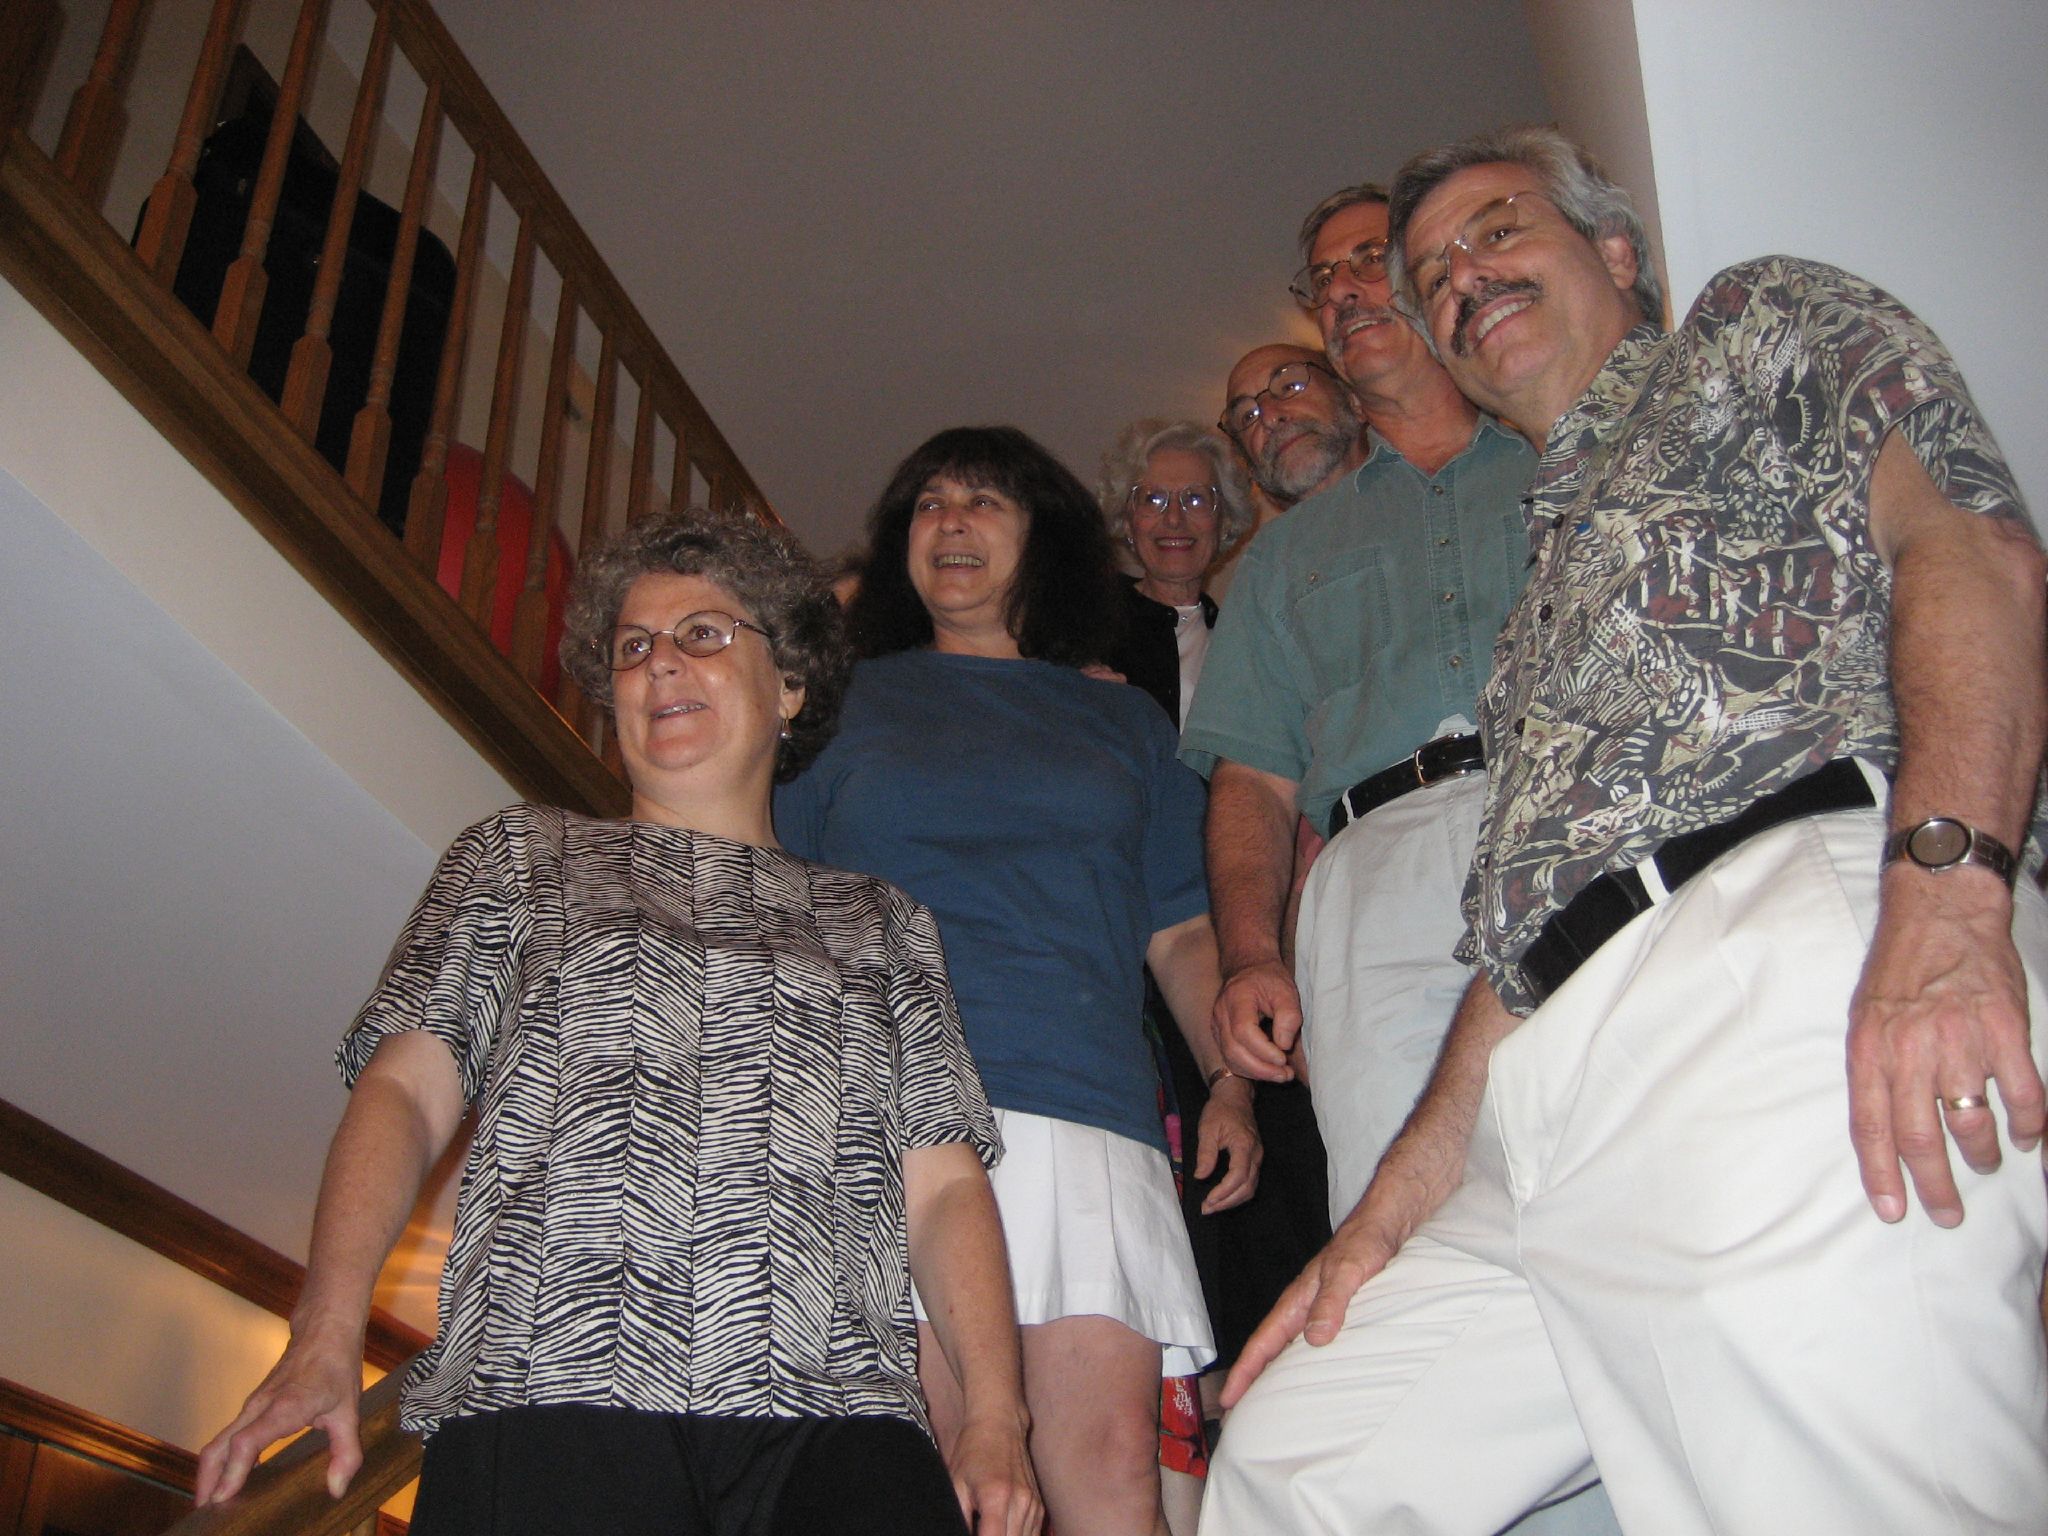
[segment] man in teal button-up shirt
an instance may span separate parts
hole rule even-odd
[[[1211,896],[1225,978],[1216,1020],[1233,1068],[1273,1082],[1292,1076],[1284,1051],[1299,1034],[1328,1165],[1332,1224],[1349,1213],[1422,1088],[1469,973],[1450,954],[1463,929],[1459,901],[1483,803],[1483,773],[1446,776],[1353,816],[1340,797],[1438,738],[1472,733],[1491,647],[1522,583],[1529,548],[1520,508],[1535,459],[1527,444],[1464,400],[1415,330],[1395,313],[1383,260],[1388,213],[1383,190],[1361,185],[1326,198],[1304,225],[1296,296],[1317,318],[1331,366],[1349,387],[1372,434],[1366,463],[1266,527],[1248,548],[1225,602],[1183,736],[1181,757],[1212,780],[1206,832]],[[1293,975],[1282,958],[1282,922],[1293,870],[1296,812],[1332,835],[1303,891]],[[1616,1530],[1598,1493],[1540,1512],[1518,1531],[1590,1533]],[[1261,398],[1225,407],[1242,445],[1275,407]]]

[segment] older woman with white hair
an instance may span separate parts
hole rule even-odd
[[[1246,479],[1229,446],[1215,431],[1192,422],[1142,419],[1126,427],[1104,459],[1098,493],[1109,530],[1137,563],[1140,573],[1128,590],[1124,642],[1109,664],[1158,700],[1178,725],[1184,721],[1218,607],[1202,588],[1210,570],[1252,530],[1255,520]]]

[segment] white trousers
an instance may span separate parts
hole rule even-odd
[[[1476,772],[1414,790],[1346,827],[1319,853],[1304,887],[1298,925],[1296,968],[1311,1097],[1326,1155],[1332,1227],[1350,1213],[1430,1076],[1441,1042],[1471,973],[1451,956],[1464,928],[1459,907],[1484,805],[1486,777]]]
[[[1202,1536],[1336,1531],[1488,1536],[1523,1508],[1600,1470],[1624,1529],[1639,1536],[2039,1536],[2048,1531],[2048,1370],[2039,1307],[2048,1218],[2040,1155],[2007,1148],[1999,1171],[1978,1176],[1950,1153],[1968,1216],[1957,1230],[1939,1230],[1916,1205],[1893,1227],[1870,1212],[1848,1139],[1842,1031],[1875,920],[1883,814],[1872,809],[1809,819],[1756,837],[1632,923],[1496,1049],[1463,1186],[1384,1272],[1359,1292],[1337,1341],[1289,1348],[1231,1416],[1211,1477]],[[2036,1019],[2043,1019],[2048,903],[2022,881],[2014,926]]]

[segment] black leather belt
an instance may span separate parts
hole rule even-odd
[[[1433,739],[1407,758],[1356,783],[1339,797],[1328,817],[1325,834],[1332,838],[1345,826],[1382,805],[1409,792],[1445,778],[1482,769],[1485,761],[1479,736],[1472,734],[1454,734]]]
[[[1759,833],[1796,819],[1877,804],[1869,784],[1854,759],[1838,759],[1757,801],[1724,823],[1672,837],[1651,858],[1666,893],[1676,890],[1725,853]],[[1654,901],[1638,868],[1633,867],[1598,876],[1548,921],[1519,961],[1525,979],[1539,1002],[1548,997],[1602,945]]]

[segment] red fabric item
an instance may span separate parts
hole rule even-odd
[[[1163,1377],[1160,1423],[1160,1466],[1204,1479],[1208,1471],[1208,1457],[1197,1377]]]
[[[497,522],[499,560],[490,634],[496,649],[509,656],[518,597],[524,585],[534,501],[531,489],[509,471],[503,476]],[[460,598],[464,556],[475,523],[482,472],[482,455],[474,448],[458,444],[448,447],[444,471],[447,501],[437,573],[438,583],[451,597]],[[538,689],[552,701],[559,681],[558,648],[563,625],[563,612],[574,559],[559,528],[553,529],[543,583],[547,619]]]

